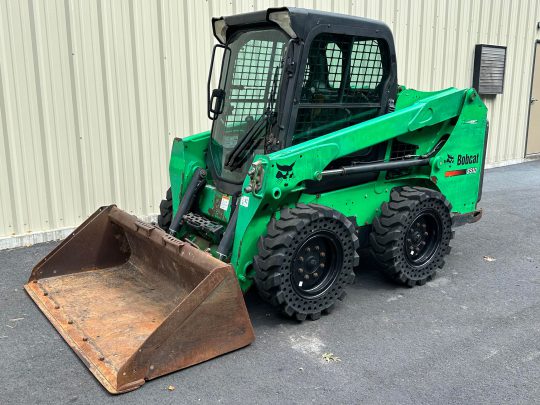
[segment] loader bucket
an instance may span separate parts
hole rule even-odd
[[[113,205],[99,209],[35,267],[25,289],[38,306],[79,357],[106,389],[114,394],[136,389],[147,380],[199,363],[250,344],[255,338],[239,285],[232,267],[204,252],[167,234],[157,227],[140,221]]]

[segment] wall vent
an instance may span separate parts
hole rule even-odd
[[[506,54],[507,47],[482,44],[476,44],[475,49],[473,80],[473,86],[479,94],[490,95],[503,94],[505,72]]]

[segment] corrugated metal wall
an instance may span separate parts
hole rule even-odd
[[[99,206],[114,203],[139,216],[157,213],[160,199],[166,189],[169,146],[174,136],[185,136],[209,128],[205,110],[207,69],[212,43],[210,17],[255,10],[282,4],[268,1],[96,0],[0,0],[0,236],[20,235],[76,226]],[[540,20],[540,0],[459,0],[313,1],[290,1],[288,5],[346,13],[383,20],[392,28],[396,39],[400,82],[409,87],[428,90],[451,86],[466,87],[471,85],[474,44],[485,43],[508,46],[505,94],[486,100],[490,111],[491,131],[488,155],[489,163],[523,158],[534,43],[537,36],[536,22]]]

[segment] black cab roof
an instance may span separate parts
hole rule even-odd
[[[390,29],[384,22],[366,18],[335,13],[301,8],[282,7],[222,17],[212,19],[214,35],[220,43],[224,43],[232,34],[240,29],[245,29],[251,26],[270,25],[278,25],[291,37],[305,40],[311,31],[321,25],[329,28],[339,26],[346,26],[348,31],[358,31],[357,35],[370,36],[374,34],[381,37],[385,37],[392,41],[392,35]]]

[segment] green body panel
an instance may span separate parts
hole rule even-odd
[[[476,209],[483,165],[487,119],[487,109],[473,89],[450,89],[430,93],[404,89],[399,93],[394,112],[328,134],[268,155],[259,155],[254,158],[254,175],[246,176],[239,201],[239,212],[230,262],[235,268],[241,288],[245,291],[251,286],[250,267],[257,252],[257,240],[263,235],[272,216],[279,215],[279,209],[299,202],[320,204],[331,207],[356,220],[358,226],[369,225],[377,214],[382,203],[388,200],[392,188],[405,185],[420,185],[438,190],[451,202],[453,213],[468,213]],[[389,141],[385,160],[389,159],[393,139],[418,145],[417,154],[422,155],[432,150],[442,137],[449,137],[441,150],[431,158],[429,166],[412,168],[405,177],[391,178],[383,170],[375,181],[343,189],[317,194],[306,194],[304,181],[320,180],[322,171],[334,160],[370,146]],[[170,174],[174,209],[178,206],[179,197],[196,167],[205,167],[205,154],[209,136],[208,132],[175,141],[171,158]],[[219,210],[219,204],[224,195],[214,188],[211,178],[200,197],[199,209],[209,217],[224,222],[229,221],[231,204],[227,210]],[[286,179],[279,175],[278,165],[294,166]],[[255,191],[245,192],[248,185]]]
[[[417,178],[405,179],[401,178],[397,180],[385,182],[385,187],[381,189],[375,186],[374,182],[320,194],[302,194],[298,202],[307,204],[311,203],[323,205],[330,207],[342,213],[348,217],[354,217],[357,226],[370,225],[373,219],[379,212],[382,203],[388,201],[392,188],[405,185],[423,185]]]
[[[210,138],[210,130],[181,139],[176,137],[173,142],[169,166],[169,173],[173,205],[173,215],[175,214],[181,198],[195,170],[199,167],[206,167],[205,156]]]
[[[216,220],[225,224],[229,221],[231,212],[232,202],[232,198],[229,196],[219,191],[211,184],[207,184],[201,192],[201,195],[199,199],[198,210],[203,214],[213,220]]]

